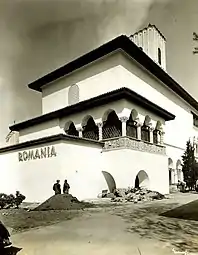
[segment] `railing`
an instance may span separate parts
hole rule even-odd
[[[105,143],[103,150],[104,151],[109,151],[119,149],[128,149],[145,152],[153,153],[157,154],[166,155],[166,147],[158,144],[153,144],[148,142],[142,141],[128,137],[116,137],[118,138],[114,138],[103,140]]]

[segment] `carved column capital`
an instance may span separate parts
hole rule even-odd
[[[142,127],[143,125],[143,123],[141,122],[137,122],[137,126],[136,124],[137,127]]]
[[[82,138],[83,135],[82,134],[83,129],[82,126],[77,126],[76,129],[78,131],[80,139],[81,138]]]
[[[82,127],[78,127],[75,129],[79,132],[82,132],[83,130],[83,128]]]
[[[102,122],[98,122],[95,124],[99,127],[97,128],[102,128],[103,126],[103,122],[101,121]]]
[[[120,118],[119,116],[119,120],[122,122],[127,122],[127,121],[129,118],[125,116],[121,116]]]

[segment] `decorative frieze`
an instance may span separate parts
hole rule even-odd
[[[105,151],[119,149],[128,149],[145,152],[154,153],[159,154],[166,155],[166,150],[164,146],[161,146],[144,142],[142,141],[135,140],[131,138],[125,137],[121,137],[119,138],[113,139],[106,141],[103,149]]]

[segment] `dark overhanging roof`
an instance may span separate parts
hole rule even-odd
[[[96,141],[84,138],[77,137],[64,134],[56,134],[58,135],[47,136],[49,137],[44,137],[28,141],[12,145],[0,148],[0,153],[3,153],[17,150],[22,149],[26,149],[29,147],[31,147],[37,145],[59,141],[75,141],[81,143],[90,144],[94,144],[102,147],[104,144],[104,142]]]
[[[42,91],[42,86],[54,81],[94,61],[103,57],[108,54],[120,49],[127,53],[131,57],[135,60],[152,74],[163,83],[183,99],[194,108],[198,111],[198,102],[185,90],[157,64],[145,53],[134,43],[133,43],[131,39],[125,35],[121,35],[86,54],[61,67],[37,80],[29,84],[28,87],[34,90],[38,91]]]
[[[104,105],[111,102],[122,99],[127,99],[140,106],[154,113],[158,116],[162,117],[162,118],[167,121],[172,120],[176,117],[171,113],[157,105],[140,95],[133,91],[128,88],[124,87],[92,98],[85,100],[73,105],[68,106],[52,112],[21,122],[10,126],[10,130],[13,131],[19,131],[28,127],[42,123],[56,118],[60,118],[64,116],[68,116],[86,110],[103,105]]]

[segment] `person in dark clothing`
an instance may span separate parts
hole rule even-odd
[[[55,193],[55,195],[60,194],[61,194],[61,189],[60,180],[56,180],[58,181],[53,185],[53,189]]]
[[[64,181],[63,192],[65,194],[69,194],[70,185],[68,184],[67,180]]]
[[[9,231],[7,229],[0,220],[0,243],[2,244],[4,243],[6,245],[10,245],[11,243],[9,239],[10,237]]]

